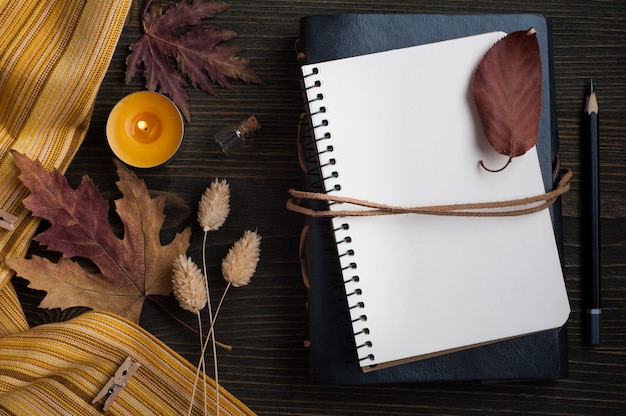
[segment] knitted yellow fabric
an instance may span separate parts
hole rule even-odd
[[[0,0],[0,208],[19,218],[12,231],[0,229],[0,259],[24,256],[39,223],[21,204],[28,191],[19,181],[11,150],[15,150],[41,162],[45,168],[65,172],[86,134],[96,95],[112,56],[132,0]],[[67,322],[43,325],[30,330],[11,282],[12,272],[2,261],[0,265],[0,414],[43,415],[54,414],[83,415],[100,414],[105,399],[92,405],[92,401],[126,358],[130,357],[141,365],[114,401],[107,414],[142,415],[178,415],[187,413],[196,369],[161,342],[138,326],[115,315],[103,312],[89,312]],[[204,414],[204,382],[206,386],[209,413],[215,413],[215,386],[210,378],[200,377],[192,414]],[[248,415],[253,413],[225,390],[221,389],[219,404],[223,415]]]
[[[42,415],[51,414],[90,415],[99,414],[106,396],[101,402],[91,405],[92,401],[126,358],[130,356],[141,365],[131,378],[106,414],[135,415],[187,415],[196,369],[148,333],[132,323],[112,314],[101,312],[88,312],[67,322],[42,325],[21,333],[0,337],[0,412],[18,415]],[[222,388],[219,401],[221,415],[249,415],[254,414]],[[207,407],[210,414],[215,414],[215,384],[207,377]],[[202,377],[194,401],[193,415],[200,415],[204,412]]]

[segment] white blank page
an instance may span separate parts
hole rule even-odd
[[[354,254],[340,257],[346,282],[358,275],[359,281],[346,283],[347,294],[358,288],[362,294],[348,297],[349,304],[364,304],[351,310],[355,340],[363,366],[388,363],[498,340],[562,326],[568,318],[570,309],[548,209],[534,214],[513,217],[481,218],[410,215],[334,218],[335,227],[348,223],[349,229],[335,231],[337,242],[349,235],[351,242],[337,245],[340,253],[353,249]],[[479,160],[496,169],[504,164],[508,157],[497,154],[485,141],[471,92],[471,79],[480,60],[490,46],[505,34],[498,32],[310,65],[302,67],[314,127],[327,120],[329,125],[314,128],[326,190],[341,186],[334,194],[405,207],[440,204],[496,201],[542,194],[545,190],[535,148],[517,158],[502,172],[490,173],[479,167]],[[346,204],[335,204],[331,209],[347,209]],[[317,75],[306,76],[316,68]]]

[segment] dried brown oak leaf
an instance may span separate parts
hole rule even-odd
[[[124,226],[123,239],[114,234],[109,222],[109,203],[102,198],[93,182],[86,175],[75,190],[70,187],[63,175],[56,170],[49,172],[37,161],[33,161],[25,155],[14,152],[16,163],[21,172],[20,179],[31,193],[23,202],[34,215],[50,221],[50,227],[35,237],[36,241],[63,255],[57,263],[35,255],[31,259],[12,258],[5,261],[17,274],[30,281],[30,287],[48,292],[39,306],[45,308],[63,308],[81,306],[114,312],[135,322],[139,321],[145,297],[151,295],[169,295],[171,291],[171,267],[174,260],[189,247],[190,227],[178,233],[168,245],[161,245],[160,232],[165,219],[163,212],[165,200],[163,196],[151,198],[145,183],[126,167],[116,161],[118,175],[120,179],[117,183],[123,197],[115,201],[116,210]],[[88,272],[74,260],[78,258],[89,259],[99,268],[98,272]]]
[[[129,47],[131,51],[126,60],[126,81],[128,85],[142,63],[147,90],[159,91],[170,96],[172,100],[181,110],[188,121],[190,120],[189,97],[185,90],[186,79],[195,87],[217,96],[214,85],[226,88],[231,88],[228,78],[261,84],[261,80],[248,66],[249,60],[236,56],[239,51],[239,47],[223,44],[237,35],[235,31],[201,27],[203,20],[212,17],[228,8],[228,4],[221,2],[206,2],[195,0],[190,3],[183,0],[171,6],[163,13],[161,1],[148,2],[142,16],[143,36]]]
[[[513,158],[523,155],[536,144],[538,137],[538,128],[542,103],[542,72],[540,54],[535,29],[512,32],[497,42],[484,56],[475,73],[472,86],[474,98],[487,140],[496,151],[509,157],[504,167],[494,170],[487,168],[481,162],[481,166],[490,171],[499,171],[505,169]]]

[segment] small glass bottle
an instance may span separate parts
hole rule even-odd
[[[254,115],[253,115],[234,126],[229,126],[219,131],[214,137],[215,142],[219,145],[223,152],[228,155],[240,146],[246,142],[246,140],[254,136],[255,132],[262,127]]]

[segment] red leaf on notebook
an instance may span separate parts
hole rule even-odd
[[[20,171],[20,179],[29,189],[31,193],[23,202],[34,215],[50,221],[50,227],[35,238],[38,242],[63,255],[57,263],[35,255],[28,259],[18,258],[6,259],[5,262],[21,276],[30,281],[30,287],[48,292],[39,306],[46,308],[66,308],[74,306],[81,306],[114,312],[138,323],[145,298],[150,295],[169,295],[171,291],[171,269],[173,260],[186,251],[189,245],[190,229],[177,234],[169,244],[161,245],[160,233],[164,220],[164,196],[152,198],[143,181],[120,163],[116,161],[120,180],[117,184],[123,197],[115,201],[116,210],[124,226],[124,234],[121,239],[114,233],[109,222],[109,203],[102,198],[93,182],[86,175],[76,190],[71,188],[62,174],[57,171],[48,172],[40,163],[18,153],[13,153]],[[88,271],[76,260],[80,258],[90,260],[99,270]]]
[[[217,29],[213,27],[204,28],[202,24],[204,19],[213,17],[228,8],[228,4],[221,2],[186,1],[182,0],[171,6],[163,13],[162,2],[159,0],[145,4],[148,8],[142,17],[143,36],[130,46],[131,52],[127,58],[126,81],[127,85],[143,63],[147,90],[161,92],[169,95],[182,111],[186,119],[190,121],[189,97],[185,90],[187,80],[194,87],[202,89],[212,95],[216,95],[215,86],[231,88],[228,78],[261,84],[261,80],[248,66],[249,60],[236,56],[240,48],[223,43],[237,36],[234,31]]]
[[[474,76],[472,87],[474,97],[487,140],[497,152],[510,157],[504,167],[494,170],[485,167],[481,160],[481,166],[490,171],[499,171],[507,167],[513,158],[523,155],[536,144],[538,137],[538,127],[541,109],[542,77],[541,61],[536,32],[532,29],[528,31],[517,31],[506,36],[496,43],[485,55],[479,65]]]

